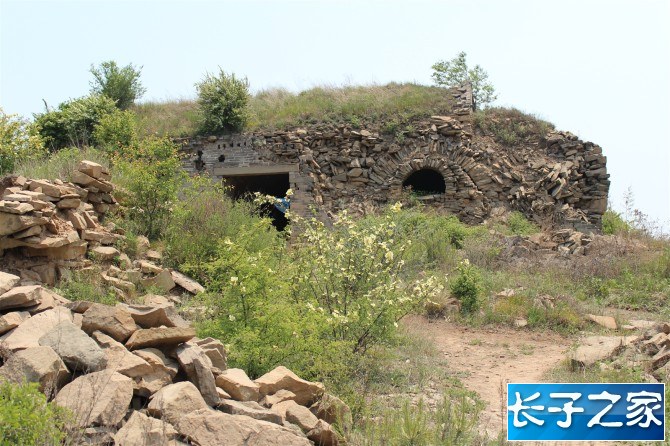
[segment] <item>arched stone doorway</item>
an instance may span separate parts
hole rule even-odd
[[[419,196],[442,194],[446,193],[446,187],[445,180],[442,174],[436,170],[428,168],[423,168],[413,172],[403,181],[402,186],[403,189],[410,188],[413,193]]]

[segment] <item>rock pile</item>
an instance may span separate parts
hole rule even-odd
[[[586,255],[588,252],[588,245],[592,242],[594,238],[593,234],[588,234],[580,232],[570,228],[562,228],[564,229],[551,230],[534,234],[530,236],[521,236],[507,237],[506,242],[506,246],[503,256],[519,257],[521,258],[533,255],[541,255],[545,254],[566,256],[571,255]]]
[[[165,445],[189,444],[206,445],[336,445],[340,440],[331,423],[347,420],[349,409],[339,399],[326,393],[322,384],[303,380],[286,368],[279,367],[255,380],[250,379],[241,369],[227,369],[226,352],[221,342],[210,338],[198,339],[193,328],[178,315],[173,304],[164,298],[149,296],[146,305],[120,303],[114,306],[82,301],[71,302],[39,285],[20,286],[19,276],[0,272],[0,372],[0,380],[36,382],[54,403],[72,411],[72,432],[79,444],[130,445],[146,444]]]

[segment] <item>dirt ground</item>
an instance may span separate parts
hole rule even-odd
[[[507,382],[541,382],[544,374],[565,359],[568,348],[572,345],[573,340],[551,332],[541,332],[503,327],[467,327],[444,320],[430,320],[421,316],[411,316],[404,321],[409,332],[422,338],[432,340],[439,352],[447,361],[449,371],[455,374],[467,389],[477,392],[487,405],[482,414],[482,430],[495,438],[503,428],[503,416],[505,403],[503,391]]]

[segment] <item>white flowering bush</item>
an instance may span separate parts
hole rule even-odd
[[[405,265],[403,256],[410,242],[399,237],[393,219],[400,206],[396,206],[391,212],[371,223],[354,222],[347,214],[341,214],[332,229],[315,220],[292,219],[292,225],[298,226],[290,244],[280,235],[263,245],[255,243],[260,235],[271,229],[269,220],[259,218],[241,228],[236,236],[223,238],[218,243],[215,256],[203,264],[182,264],[182,270],[197,272],[207,285],[208,293],[200,296],[195,304],[208,308],[210,312],[198,322],[200,336],[215,336],[229,345],[229,360],[232,366],[244,368],[251,376],[257,376],[282,363],[304,377],[329,381],[341,379],[356,368],[357,359],[373,346],[392,340],[399,320],[441,291],[442,285],[432,276],[409,280],[402,275]]]
[[[301,232],[296,236],[297,245],[292,257],[295,270],[293,285],[296,300],[302,300],[311,313],[325,314],[329,334],[334,340],[348,342],[354,353],[364,353],[370,346],[389,339],[401,318],[441,291],[442,285],[432,276],[410,280],[403,277],[405,263],[403,256],[412,241],[400,238],[394,218],[400,210],[400,205],[393,205],[390,212],[370,224],[362,225],[356,222],[345,213],[340,214],[333,230],[326,229],[323,224],[315,220],[301,223]]]

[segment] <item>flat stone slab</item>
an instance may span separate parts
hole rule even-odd
[[[195,329],[191,327],[156,327],[158,328],[140,329],[135,331],[125,344],[128,349],[138,349],[148,347],[158,347],[176,345],[187,341],[195,337]]]
[[[571,358],[572,364],[582,367],[588,367],[599,361],[611,358],[623,348],[633,338],[622,336],[590,336],[581,340],[579,346]]]

